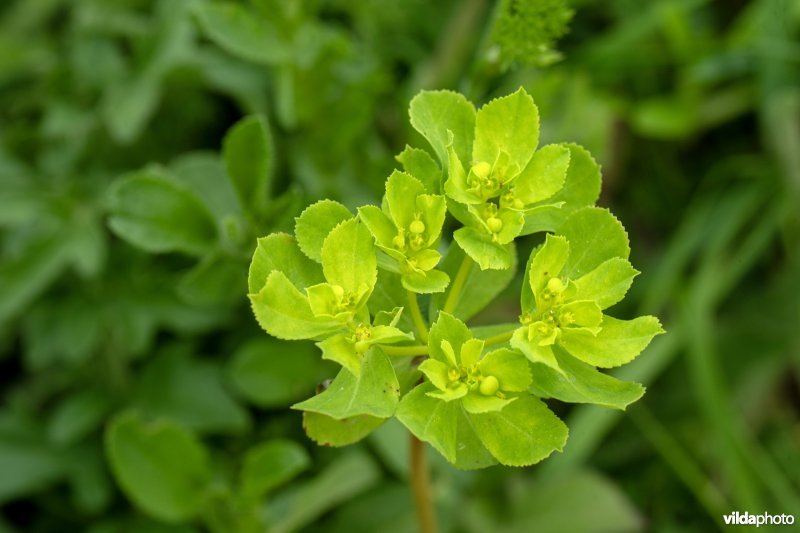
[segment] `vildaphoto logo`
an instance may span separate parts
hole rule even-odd
[[[791,525],[795,523],[795,516],[788,514],[781,514],[771,515],[766,512],[759,514],[751,514],[747,512],[741,513],[736,511],[727,515],[723,515],[723,520],[726,525],[754,525],[758,527],[762,525]]]

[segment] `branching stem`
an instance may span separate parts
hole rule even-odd
[[[381,346],[381,350],[383,350],[385,354],[391,357],[410,357],[428,355],[428,345],[413,345],[411,346]]]
[[[464,258],[454,279],[442,310],[443,312],[452,313],[458,303],[461,293],[469,275],[474,262],[467,254]]]
[[[512,330],[489,337],[484,340],[486,347],[490,346],[504,343],[511,339],[514,332],[517,328],[512,329]]]
[[[429,475],[425,453],[425,444],[412,434],[410,436],[410,467],[411,485],[418,519],[419,531],[422,533],[436,533],[437,529],[434,507],[430,489]]]

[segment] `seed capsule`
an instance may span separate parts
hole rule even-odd
[[[488,177],[491,171],[491,165],[486,162],[482,161],[477,163],[473,166],[471,170],[475,175],[484,180]]]
[[[421,234],[426,230],[425,225],[421,220],[415,220],[410,223],[409,229],[412,234]]]
[[[503,227],[503,223],[502,220],[493,216],[487,219],[487,224],[489,228],[493,233],[497,233],[501,231]]]
[[[392,243],[396,249],[403,250],[404,250],[406,245],[404,236],[401,234],[399,234],[393,238]]]
[[[341,286],[337,285],[332,285],[331,288],[335,296],[338,300],[341,300],[344,296],[344,290]]]
[[[499,389],[499,382],[497,378],[493,376],[487,376],[483,378],[480,384],[479,390],[481,394],[487,396],[491,396],[495,394]]]
[[[556,278],[551,278],[547,284],[547,289],[553,293],[556,294],[563,292],[564,288],[564,284],[560,279]]]

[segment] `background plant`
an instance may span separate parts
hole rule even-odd
[[[664,316],[669,333],[614,376],[648,385],[648,394],[625,414],[602,408],[553,404],[572,432],[564,452],[530,471],[492,469],[463,474],[433,460],[434,491],[442,527],[472,531],[673,528],[707,531],[731,508],[798,513],[796,456],[797,294],[797,78],[792,45],[797,36],[798,14],[792,2],[571,2],[570,32],[557,44],[563,59],[543,69],[524,66],[552,60],[535,56],[525,61],[493,36],[501,11],[488,2],[357,3],[321,2],[277,11],[264,2],[243,4],[277,27],[295,27],[293,53],[268,63],[222,43],[197,12],[206,2],[70,1],[7,2],[0,9],[0,344],[3,402],[0,429],[2,523],[5,530],[187,529],[195,518],[173,526],[146,517],[116,487],[102,439],[109,417],[134,405],[142,418],[108,427],[180,427],[199,438],[208,452],[212,481],[236,491],[245,450],[275,438],[292,438],[309,452],[312,467],[257,506],[277,531],[302,527],[374,531],[377,524],[407,531],[414,515],[405,487],[407,449],[391,422],[344,452],[315,447],[302,434],[299,415],[283,408],[307,396],[335,366],[320,366],[313,345],[291,342],[293,358],[260,357],[276,347],[264,339],[244,302],[200,305],[183,279],[209,257],[231,257],[243,288],[250,249],[214,227],[203,251],[150,253],[124,241],[105,224],[113,216],[110,188],[120,175],[182,180],[175,162],[192,151],[218,152],[226,131],[248,113],[267,115],[274,147],[272,199],[294,188],[298,208],[326,195],[349,207],[377,202],[396,155],[408,144],[424,146],[405,123],[408,101],[422,88],[456,88],[478,104],[525,86],[541,109],[543,144],[570,141],[584,145],[604,168],[603,206],[611,206],[630,232],[633,264],[643,271],[616,316]],[[474,319],[514,322],[523,279],[516,278],[493,307]],[[226,224],[259,235],[293,226],[288,218]],[[278,104],[306,112],[286,122]],[[556,33],[533,35],[553,51]],[[528,257],[533,243],[522,238],[518,257]],[[202,164],[222,173],[218,155]],[[175,187],[200,197],[199,185]],[[506,24],[522,9],[504,11]],[[321,29],[326,39],[307,37]]]

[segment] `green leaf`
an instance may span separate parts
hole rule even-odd
[[[358,218],[353,218],[336,226],[325,239],[322,248],[322,258],[323,270],[326,280],[331,283],[339,285],[347,292],[358,293],[365,286],[370,290],[375,286],[377,279],[377,261],[375,255],[373,237],[365,225]]]
[[[319,360],[318,352],[312,343],[285,342],[264,336],[248,342],[235,352],[228,371],[230,381],[238,392],[254,404],[262,408],[283,407],[308,395],[323,378],[323,366]]]
[[[431,358],[446,364],[451,364],[450,357],[442,350],[442,342],[445,341],[449,342],[455,354],[459,354],[463,344],[472,339],[472,335],[470,331],[464,323],[448,313],[444,312],[440,312],[436,321],[431,325],[428,343]]]
[[[564,145],[546,145],[536,151],[528,164],[514,182],[514,196],[526,205],[546,200],[563,188],[570,162],[570,150]]]
[[[359,217],[364,223],[370,231],[378,244],[386,248],[395,248],[393,240],[398,233],[396,226],[386,213],[376,206],[367,205],[359,208],[358,213]]]
[[[635,277],[639,273],[627,260],[620,257],[614,257],[602,263],[590,272],[574,281],[577,288],[575,298],[582,300],[594,300],[603,310],[622,300],[630,287]]]
[[[246,498],[259,499],[273,489],[289,481],[310,466],[311,462],[306,450],[298,444],[289,440],[277,439],[262,443],[248,450],[245,455],[239,482],[241,492]]]
[[[537,231],[556,231],[567,216],[575,210],[583,207],[593,205],[599,197],[601,185],[601,176],[599,166],[586,149],[577,144],[564,144],[570,151],[569,165],[563,188],[545,201],[551,206],[542,206],[526,217],[526,224],[522,234],[527,234]]]
[[[350,445],[361,440],[384,423],[387,419],[363,415],[338,420],[325,415],[305,410],[303,414],[303,425],[308,437],[321,446],[329,446],[338,447]]]
[[[539,134],[539,113],[531,97],[522,87],[513,94],[492,100],[477,111],[475,135],[471,161],[493,164],[503,150],[507,153],[511,161],[521,169],[526,166],[538,144]],[[463,162],[471,159],[462,159]]]
[[[570,256],[570,245],[564,237],[550,235],[548,234],[545,239],[545,244],[536,251],[532,252],[532,257],[527,271],[528,277],[528,286],[536,298],[539,298],[542,292],[551,278],[559,277]],[[523,287],[523,292],[527,290],[527,287]],[[524,309],[528,311],[531,309]]]
[[[475,108],[463,95],[450,91],[439,91],[423,91],[419,93],[411,100],[409,111],[411,125],[427,139],[443,166],[448,165],[447,146],[450,142],[448,132],[453,132],[455,150],[461,161],[471,162],[473,137],[475,128]]]
[[[173,420],[198,433],[240,434],[249,428],[250,420],[247,412],[231,396],[225,386],[222,373],[216,364],[190,358],[187,353],[174,350],[161,353],[150,361],[141,373],[132,394],[131,403],[142,415],[152,419],[163,418]]]
[[[232,182],[242,206],[253,215],[260,215],[265,212],[273,179],[274,151],[272,138],[266,118],[260,114],[242,118],[227,133],[223,142],[223,156],[228,175]]]
[[[536,336],[529,338],[529,327],[523,327],[514,331],[510,343],[512,347],[520,351],[529,360],[534,363],[539,363],[547,366],[557,372],[562,372],[557,361],[554,356],[551,344],[540,345],[541,339]]]
[[[298,244],[303,253],[315,261],[322,263],[322,251],[324,240],[336,226],[353,216],[351,212],[343,205],[338,202],[325,199],[317,202],[306,208],[296,220],[295,233]]]
[[[603,319],[600,332],[595,336],[585,329],[575,328],[564,328],[559,342],[561,346],[576,358],[593,366],[608,368],[619,366],[633,360],[649,344],[653,337],[664,332],[657,318],[650,316],[642,316],[632,320],[619,320],[606,315]]]
[[[321,393],[292,407],[299,410],[316,412],[338,419],[342,419],[360,415],[369,415],[385,419],[393,415],[399,399],[399,384],[390,360],[380,349],[370,349],[362,362],[361,371],[357,377],[346,369],[342,369],[327,389]]]
[[[549,456],[553,452],[562,450],[568,435],[567,427],[543,402],[525,393],[499,411],[484,413],[470,413],[468,417],[476,433],[483,444],[500,463],[510,466],[526,466],[534,464]]]
[[[278,64],[288,59],[290,54],[290,48],[279,39],[280,33],[267,18],[259,16],[251,10],[238,3],[229,1],[221,2],[215,1],[199,3],[195,10],[201,26],[209,38],[225,50],[235,55],[251,61],[267,64]]]
[[[444,272],[437,270],[430,270],[426,272],[412,272],[407,274],[403,274],[401,278],[403,286],[408,290],[420,294],[442,293],[447,287],[450,282],[450,277]]]
[[[501,270],[510,269],[512,265],[512,254],[510,250],[513,244],[501,245],[493,241],[491,235],[480,232],[470,227],[465,227],[459,229],[454,232],[454,239],[463,250],[479,265],[482,270],[492,269],[497,270]]]
[[[645,388],[637,383],[622,381],[600,372],[592,366],[582,362],[559,349],[555,349],[555,357],[563,373],[557,372],[547,366],[540,363],[534,363],[532,391],[538,396],[554,398],[564,402],[596,404],[612,408],[623,409],[628,405],[636,401],[644,394]]]
[[[563,274],[571,279],[576,279],[590,272],[604,262],[615,257],[627,259],[630,251],[627,234],[621,223],[606,209],[594,207],[587,207],[576,211],[570,215],[559,229],[558,233],[564,236],[570,243],[573,250],[564,269]]]
[[[176,424],[165,420],[146,425],[134,412],[116,417],[108,426],[105,437],[106,452],[115,478],[125,493],[141,510],[157,519],[169,522],[188,521],[200,512],[209,487],[210,473],[207,451],[193,435]]]
[[[359,376],[361,369],[362,354],[360,354],[356,351],[353,343],[347,341],[345,335],[340,333],[327,338],[315,344],[322,350],[322,357],[327,360],[334,361],[348,370],[355,376]]]
[[[442,170],[427,151],[406,145],[405,149],[400,154],[396,156],[396,160],[402,164],[405,172],[422,182],[425,187],[426,192],[432,194],[440,194],[441,190]]]
[[[473,265],[470,269],[465,283],[456,301],[455,307],[452,311],[453,315],[463,321],[468,320],[482,310],[498,296],[509,284],[515,277],[517,266],[517,255],[515,246],[511,244],[508,248],[511,259],[510,268],[503,270],[483,270]],[[465,257],[464,251],[457,246],[450,245],[447,252],[439,268],[449,275],[450,279],[454,279]],[[444,293],[432,295],[430,306],[430,315],[435,317],[435,312],[441,308],[449,294],[449,290]]]
[[[246,291],[244,275],[244,264],[237,258],[221,254],[210,254],[183,276],[180,281],[177,289],[181,297],[190,303],[200,306],[223,306],[241,303],[241,295]]]
[[[397,227],[407,229],[414,219],[415,212],[417,211],[417,197],[425,193],[425,187],[419,180],[403,172],[394,170],[386,182],[386,201],[389,212]]]
[[[506,406],[516,400],[516,397],[506,398],[501,398],[498,396],[485,396],[476,391],[471,391],[461,399],[461,403],[463,410],[467,413],[481,413],[496,412],[501,410]]]
[[[57,482],[64,477],[69,466],[66,455],[48,443],[47,436],[36,422],[11,412],[8,407],[4,407],[0,413],[0,469],[3,473],[0,477],[0,503],[6,503],[42,491],[42,488]]]
[[[320,319],[313,314],[306,296],[299,291],[281,271],[275,270],[270,273],[264,286],[257,294],[249,294],[253,311],[260,326],[271,335],[286,340],[313,339],[318,336],[334,332],[341,327],[340,323],[332,320]]]
[[[499,380],[499,390],[503,391],[518,392],[527,390],[530,385],[532,377],[529,364],[525,357],[519,352],[507,349],[499,349],[488,353],[479,361],[479,369],[484,376],[493,376]]]
[[[296,288],[301,290],[324,281],[321,269],[304,255],[293,237],[284,233],[274,233],[259,239],[249,268],[248,279],[248,290],[251,295],[259,293],[263,288],[271,272],[276,270],[282,272]]]
[[[452,464],[461,469],[478,469],[496,464],[496,460],[490,455],[476,435],[469,418],[465,415],[459,401],[447,402],[432,397],[427,394],[437,390],[430,384],[426,383],[418,386],[404,396],[397,410],[396,417],[419,439],[430,444]]]
[[[76,391],[56,406],[48,425],[48,437],[55,443],[61,445],[74,444],[100,426],[110,409],[109,398],[95,389],[89,388]]]
[[[111,216],[108,223],[110,227],[119,237],[148,252],[157,253],[176,251],[194,255],[205,254],[217,241],[217,228],[212,216],[204,204],[187,188],[157,167],[151,167],[123,177],[111,187],[109,205]]]

